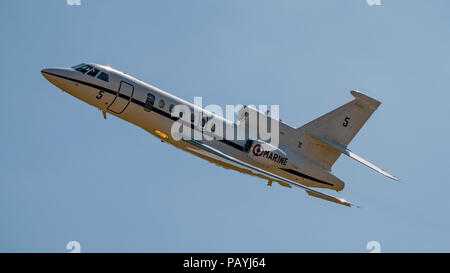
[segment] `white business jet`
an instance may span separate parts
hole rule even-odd
[[[331,172],[331,168],[341,153],[398,182],[399,179],[353,153],[347,147],[349,143],[380,104],[380,102],[357,91],[351,91],[354,100],[298,128],[294,128],[276,119],[279,130],[279,145],[275,146],[255,137],[245,139],[227,138],[226,131],[232,129],[238,131],[249,127],[243,126],[250,116],[265,117],[273,123],[273,118],[249,106],[243,106],[238,113],[238,123],[232,122],[133,77],[108,66],[89,63],[84,63],[70,68],[54,68],[44,69],[40,72],[47,80],[67,93],[101,110],[104,118],[110,114],[135,124],[164,141],[220,166],[262,178],[268,181],[270,187],[274,181],[285,187],[298,187],[306,191],[309,195],[350,207],[354,205],[343,199],[323,193],[311,188],[324,188],[341,191],[345,184]],[[200,139],[186,137],[186,132],[182,129],[174,133],[173,126],[175,122],[187,123],[192,132],[209,137]],[[220,128],[216,128],[215,124],[222,124]],[[191,112],[186,114],[186,109]]]

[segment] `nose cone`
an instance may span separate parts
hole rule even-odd
[[[55,77],[59,77],[64,76],[64,71],[67,69],[59,68],[46,68],[41,70],[41,74],[48,80],[51,82],[52,82],[51,80]]]
[[[46,68],[41,70],[41,74],[50,82],[61,89],[65,91],[72,85],[72,79],[73,81],[75,75],[74,74],[75,71],[69,68]]]
[[[41,72],[42,76],[43,74],[44,76],[45,77],[44,73],[45,75],[47,72],[47,74],[51,72],[51,69],[42,69]]]

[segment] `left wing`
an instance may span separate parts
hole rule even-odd
[[[259,174],[276,181],[281,181],[297,187],[301,188],[306,191],[308,195],[318,198],[333,202],[350,207],[353,206],[357,206],[346,201],[346,200],[322,193],[318,191],[309,188],[298,183],[264,170],[247,163],[243,162],[224,153],[214,148],[200,142],[192,139],[188,140],[182,139],[185,141],[199,148],[208,152],[211,154],[215,155],[215,159],[217,159],[234,166],[248,170],[256,174]]]

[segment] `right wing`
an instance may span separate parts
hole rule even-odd
[[[221,152],[214,148],[200,142],[192,139],[188,140],[182,139],[185,141],[199,148],[204,151],[208,151],[208,156],[214,155],[213,158],[234,166],[245,169],[254,173],[262,175],[272,180],[277,181],[281,181],[300,188],[306,191],[308,195],[318,198],[333,202],[350,207],[353,206],[357,206],[346,201],[346,200],[322,193],[318,191],[309,188],[298,183],[264,170],[247,163],[241,161],[222,152]]]

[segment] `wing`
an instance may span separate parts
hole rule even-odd
[[[249,164],[239,160],[224,153],[214,148],[195,140],[191,139],[187,140],[183,139],[183,141],[187,142],[203,150],[208,152],[209,156],[214,155],[214,158],[237,167],[242,168],[248,170],[253,173],[263,175],[269,179],[277,181],[281,181],[300,188],[306,191],[308,195],[318,198],[333,202],[350,207],[356,205],[350,203],[343,199],[331,196],[309,188],[298,183],[282,177]]]

